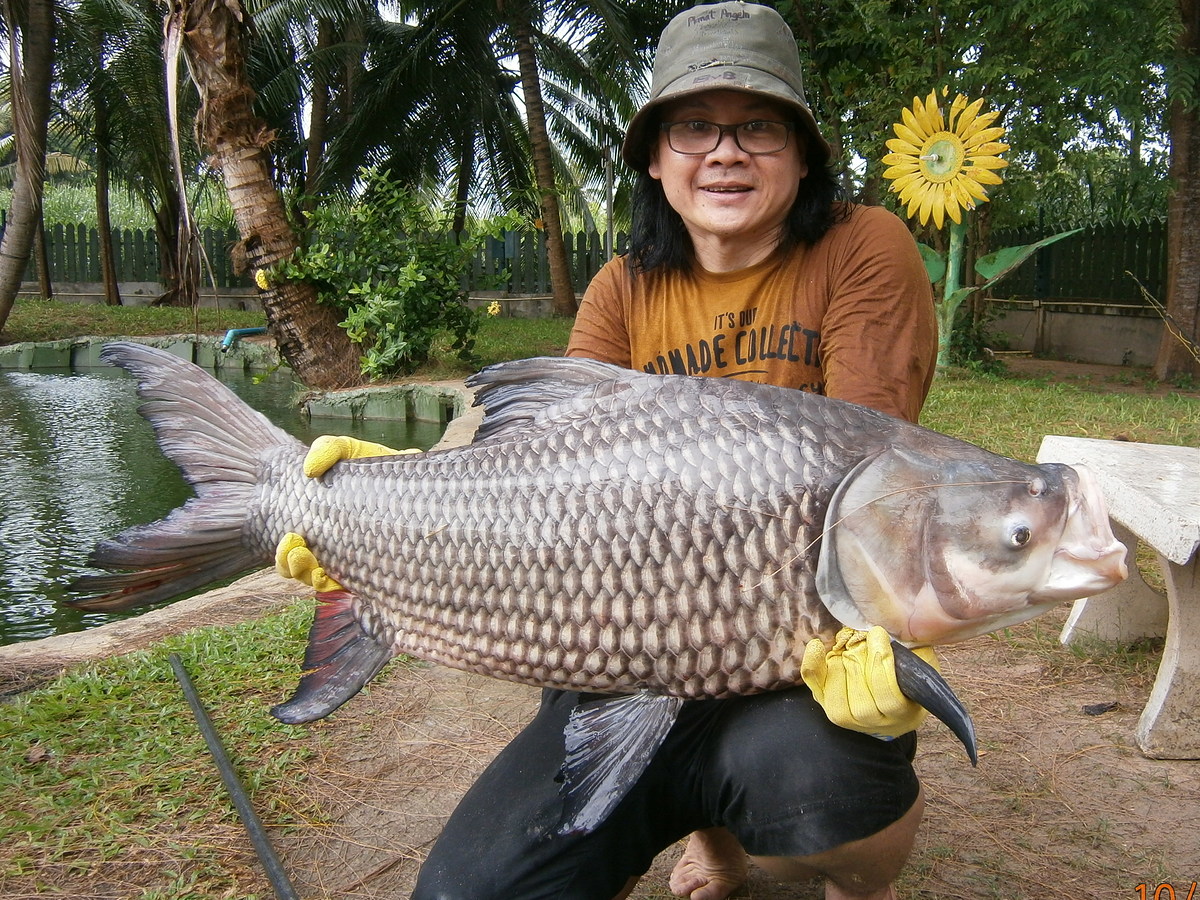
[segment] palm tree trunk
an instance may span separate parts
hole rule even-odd
[[[1200,376],[1200,359],[1196,356],[1200,343],[1200,106],[1176,96],[1170,107],[1170,174],[1175,185],[1168,203],[1168,275],[1165,326],[1154,368],[1155,376],[1161,380]],[[1196,0],[1178,0],[1184,26],[1177,45],[1184,54],[1193,55],[1200,47],[1200,2]]]
[[[198,124],[201,143],[210,151],[212,164],[221,170],[249,265],[258,270],[292,254],[298,243],[271,175],[270,159],[265,149],[273,135],[253,110],[254,94],[246,78],[243,36],[249,17],[241,3],[228,0],[183,0],[175,4],[168,27],[181,27],[191,74],[198,87],[202,103]],[[333,309],[319,304],[312,285],[284,282],[262,291],[262,302],[270,330],[282,354],[304,384],[317,388],[334,388],[362,382],[357,356]]]
[[[97,225],[99,246],[101,278],[103,285],[106,305],[121,306],[121,298],[115,263],[115,255],[109,201],[109,174],[107,162],[97,165],[96,176],[96,189]]]
[[[452,229],[457,239],[465,230],[469,201],[469,193],[474,174],[475,149],[474,144],[474,130],[465,129],[460,139],[458,168],[455,174],[456,186]]]
[[[40,227],[45,165],[45,152],[50,99],[55,18],[53,0],[27,0],[23,22],[17,22],[11,2],[5,3],[4,10],[10,40],[9,51],[14,135],[16,139],[17,162],[10,207],[0,247],[0,330],[4,325],[10,313],[28,264],[36,232]]]
[[[542,217],[545,229],[553,298],[552,307],[555,315],[574,316],[577,306],[563,237],[548,133],[532,36],[532,28],[525,9],[515,3],[510,13],[513,24],[536,178],[541,198]]]
[[[305,213],[312,211],[316,206],[329,122],[331,89],[329,77],[329,63],[326,58],[335,38],[333,25],[328,18],[320,17],[317,22],[317,36],[315,58],[312,75],[311,108],[306,146],[304,196],[301,207]]]
[[[181,225],[178,193],[173,188],[162,193],[153,214],[159,262],[159,272],[160,278],[166,289],[155,301],[155,305],[180,305],[178,299],[183,292],[181,267],[179,257],[179,234]]]
[[[101,277],[104,288],[106,305],[119,306],[121,301],[116,273],[109,200],[110,183],[108,110],[104,98],[98,90],[93,97],[93,107],[95,119],[95,135],[97,146],[95,173],[96,177],[95,190]]]
[[[44,220],[39,209],[39,214],[35,229],[33,253],[38,281],[39,296],[45,299],[53,299],[53,288],[45,230]]]

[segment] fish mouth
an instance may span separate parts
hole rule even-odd
[[[1124,544],[1114,541],[1111,545],[1101,548],[1071,546],[1061,547],[1056,551],[1050,578],[1047,583],[1037,594],[1038,600],[1077,599],[1081,594],[1088,596],[1108,590],[1128,578],[1127,549]]]
[[[949,727],[962,743],[973,766],[978,764],[978,752],[974,726],[968,710],[939,672],[907,647],[893,639],[891,643],[897,683],[902,693],[909,699],[917,703]]]
[[[1072,466],[1075,481],[1064,477],[1071,499],[1066,527],[1054,555],[1047,581],[1036,594],[1036,600],[1073,599],[1100,593],[1113,587],[1128,578],[1127,549],[1112,532],[1102,493],[1095,478],[1085,466]]]

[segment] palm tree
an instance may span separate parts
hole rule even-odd
[[[404,22],[375,21],[364,24],[364,65],[344,127],[331,137],[319,186],[324,190],[349,188],[363,161],[382,166],[412,184],[449,192],[455,199],[458,230],[464,225],[467,207],[525,212],[545,227],[558,313],[573,314],[575,300],[560,229],[563,201],[587,218],[584,186],[602,184],[605,147],[614,148],[632,104],[628,88],[642,64],[626,33],[623,7],[600,0],[572,0],[555,4],[506,0],[476,4],[427,0],[403,4]]]
[[[521,81],[534,166],[546,236],[553,297],[553,312],[558,315],[573,315],[577,307],[562,231],[562,224],[554,175],[550,142],[534,43],[533,20],[534,10],[527,4],[510,0],[497,0],[497,11],[508,18],[520,67]]]
[[[244,41],[249,18],[242,4],[225,0],[184,0],[175,3],[167,19],[168,44],[179,39],[200,95],[201,109],[197,124],[201,142],[211,153],[211,162],[222,174],[249,264],[258,270],[292,254],[298,244],[272,176],[267,146],[273,135],[253,107],[255,95],[247,80]],[[356,355],[332,308],[319,305],[312,285],[288,282],[270,285],[261,295],[268,325],[282,353],[302,381],[317,389],[343,386],[361,381]]]
[[[248,44],[247,74],[257,93],[256,109],[274,132],[270,148],[278,184],[290,202],[300,200],[300,209],[311,208],[314,198],[322,191],[325,145],[340,130],[352,105],[367,46],[364,31],[380,19],[376,0],[285,0],[262,4],[254,19],[256,38]],[[307,124],[302,117],[306,109],[309,113]]]
[[[59,92],[54,122],[74,138],[77,155],[90,161],[96,175],[98,231],[103,245],[110,231],[107,214],[107,179],[122,185],[145,204],[154,223],[159,255],[159,274],[167,289],[159,302],[170,303],[188,302],[195,295],[197,271],[180,257],[180,235],[186,208],[173,170],[171,132],[167,119],[166,90],[162,51],[162,12],[157,0],[83,0],[61,12],[62,43],[78,51],[62,55],[58,68]],[[187,172],[196,172],[201,156],[188,128],[179,133],[182,163]],[[180,92],[180,116],[186,120],[194,116],[197,106],[194,92]],[[109,302],[118,301],[114,284],[108,291]]]
[[[9,38],[10,80],[12,88],[12,104],[17,154],[17,171],[7,223],[0,244],[0,330],[4,326],[16,297],[28,261],[35,232],[41,225],[42,192],[45,174],[45,154],[50,102],[55,21],[53,0],[28,0],[23,19],[14,15],[14,4],[6,3],[4,9]]]
[[[539,66],[539,51],[552,67],[568,71],[579,66],[579,55],[565,51],[570,45],[553,37],[552,25],[570,23],[575,31],[586,30],[601,36],[603,45],[625,49],[623,64],[636,63],[629,39],[625,20],[616,6],[603,1],[567,0],[553,5],[557,19],[549,21],[548,14],[552,5],[540,0],[495,0],[496,17],[508,33],[519,67],[533,165],[546,236],[553,295],[553,310],[556,315],[573,315],[577,305],[563,238],[558,185],[555,175],[554,152],[549,133]],[[614,84],[595,72],[594,84],[608,86],[609,93],[592,91],[603,107],[612,108],[614,100],[619,103],[628,97],[628,93],[613,90]],[[610,136],[616,123],[609,121],[607,130]]]
[[[120,305],[121,301],[117,279],[109,201],[111,177],[108,151],[110,132],[108,102],[101,91],[92,91],[92,104],[96,145],[95,190],[101,271],[106,303],[110,305]],[[101,68],[101,50],[96,46],[94,58],[97,69]]]
[[[499,208],[520,207],[533,185],[528,136],[514,98],[518,77],[502,65],[493,46],[494,24],[471,8],[449,22],[432,15],[414,24],[383,21],[371,22],[364,27],[365,64],[354,85],[353,106],[342,105],[336,117],[341,127],[330,133],[322,170],[315,180],[319,192],[350,190],[363,163],[381,166],[413,186],[438,190],[448,185],[464,212],[472,191],[489,194]]]
[[[94,173],[97,222],[101,275],[107,305],[120,305],[121,301],[116,273],[109,199],[112,171],[113,144],[110,107],[111,79],[108,66],[110,35],[117,32],[128,34],[125,21],[113,22],[93,0],[85,0],[76,7],[63,11],[60,33],[65,44],[76,48],[77,52],[65,55],[58,67],[59,108],[53,113],[60,130],[74,135],[78,159],[90,154]],[[147,124],[143,121],[139,130],[144,133]]]

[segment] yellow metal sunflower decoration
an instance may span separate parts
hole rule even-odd
[[[998,171],[1009,164],[998,156],[1010,147],[999,141],[1006,129],[995,124],[999,112],[983,112],[983,100],[970,101],[961,94],[956,95],[944,117],[935,90],[924,99],[915,98],[911,108],[903,108],[900,122],[894,124],[896,138],[886,141],[889,152],[881,161],[888,167],[883,174],[906,207],[906,215],[926,225],[931,218],[939,230],[949,218],[949,241],[944,255],[927,246],[918,244],[932,283],[942,282],[941,299],[937,306],[939,341],[937,364],[940,369],[949,364],[951,338],[960,304],[973,292],[986,290],[1022,264],[1036,250],[1076,232],[1062,232],[1029,245],[1005,248],[977,259],[974,268],[983,283],[960,286],[968,227],[962,213],[988,201],[987,187],[1003,183]]]
[[[893,125],[896,137],[885,142],[891,152],[881,160],[888,167],[882,176],[892,182],[890,188],[907,205],[906,214],[911,218],[918,214],[921,224],[927,224],[931,216],[936,227],[940,229],[948,216],[956,225],[962,221],[962,212],[988,200],[985,186],[1002,184],[1002,178],[995,172],[1009,164],[998,156],[1010,147],[999,141],[1007,129],[993,124],[999,116],[999,111],[983,112],[983,98],[971,102],[960,93],[955,97],[945,118],[935,90],[926,99],[914,98],[912,108],[902,109],[902,121]]]

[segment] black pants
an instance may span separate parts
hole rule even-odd
[[[563,728],[573,706],[588,695],[546,690],[538,715],[497,757],[463,798],[423,866],[412,898],[422,900],[611,900],[632,876],[643,874],[660,851],[697,828],[726,826],[751,855],[805,856],[872,835],[899,819],[915,801],[920,787],[910,762],[915,751],[915,733],[889,742],[833,726],[805,687],[747,697],[689,702],[648,768],[607,820],[591,835],[555,835],[561,809],[556,778],[563,761]]]

